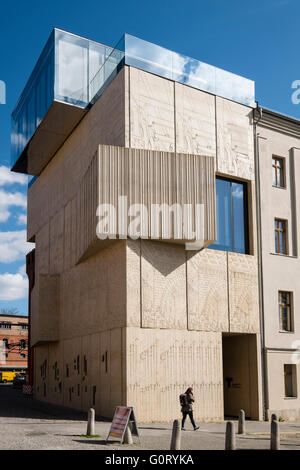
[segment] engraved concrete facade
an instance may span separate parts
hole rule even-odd
[[[36,398],[84,410],[94,405],[97,414],[111,418],[115,406],[120,404],[134,406],[138,421],[171,421],[180,415],[178,397],[189,385],[194,387],[196,397],[195,418],[203,420],[221,420],[227,412],[236,413],[246,398],[247,416],[258,419],[262,418],[259,345],[260,339],[258,298],[258,279],[252,109],[126,65],[112,81],[55,155],[28,191],[28,239],[36,242],[35,285],[31,294],[34,355],[35,359],[34,392]],[[92,243],[94,224],[88,228],[84,222],[85,213],[93,216],[97,187],[95,174],[90,170],[94,158],[100,158],[99,145],[114,146],[175,154],[201,156],[212,162],[213,173],[248,183],[250,254],[230,253],[206,248],[198,252],[186,251],[184,245],[150,240],[115,240],[107,247],[94,246],[85,258],[81,256]],[[84,177],[91,195],[85,199],[85,210],[80,204],[78,196]],[[39,318],[42,314],[46,325],[54,321],[53,310],[57,316],[48,338],[44,335]],[[49,298],[52,302],[41,311],[40,304]],[[238,362],[239,352],[243,351],[244,363]],[[232,387],[228,386],[227,378],[232,378]]]

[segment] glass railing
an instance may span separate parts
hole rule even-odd
[[[90,103],[91,99],[90,84],[93,79],[112,52],[113,48],[78,37],[71,34],[56,30],[55,43],[55,100],[70,103],[84,108]]]
[[[251,80],[210,65],[200,61],[181,54],[177,53],[127,34],[125,34],[117,44],[116,49],[124,52],[124,63],[143,70],[184,84],[248,106],[255,107],[255,83]]]
[[[115,48],[107,58],[103,65],[101,67],[90,82],[90,102],[93,104],[101,94],[105,88],[115,76],[123,65],[125,53]]]

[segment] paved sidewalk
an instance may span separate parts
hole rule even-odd
[[[148,424],[138,423],[140,434],[140,442],[134,437],[135,444],[131,446],[125,445],[121,446],[118,442],[111,440],[105,445],[105,441],[110,427],[110,422],[97,420],[95,427],[99,438],[86,438],[86,415],[76,411],[36,402],[28,397],[24,397],[19,390],[15,390],[9,385],[0,385],[0,450],[7,449],[68,450],[92,449],[97,450],[137,450],[141,449],[158,450],[169,450],[172,430],[172,423],[162,423]],[[189,430],[190,423],[186,424],[187,430],[182,433],[181,446],[182,450],[224,450],[226,421],[220,423],[202,423],[198,431]],[[269,449],[270,443],[269,432],[271,423],[246,421],[246,436],[237,436],[237,449]],[[281,437],[281,450],[287,450],[291,449],[300,450],[300,423],[280,423]]]

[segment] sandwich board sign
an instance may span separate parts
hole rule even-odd
[[[109,433],[106,439],[106,443],[110,437],[119,438],[121,444],[123,443],[125,432],[129,424],[132,435],[139,436],[137,425],[134,413],[133,407],[117,406],[114,415],[112,423],[110,429]]]

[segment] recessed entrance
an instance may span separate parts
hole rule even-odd
[[[257,341],[257,336],[254,334],[223,334],[222,340],[223,352],[223,373],[224,395],[224,413],[225,417],[237,417],[241,409],[243,409],[247,418],[254,419],[259,419],[259,404],[258,381]]]

